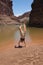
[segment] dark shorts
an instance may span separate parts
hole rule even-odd
[[[20,38],[20,40],[22,43],[25,39],[26,38]]]

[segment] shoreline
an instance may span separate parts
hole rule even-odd
[[[18,41],[13,41],[15,40],[11,39],[10,40],[2,42],[0,43],[5,44],[0,46],[0,51],[6,50],[6,49],[14,47],[14,45],[17,45]],[[40,45],[43,45],[43,41],[34,41],[30,42],[26,41],[26,45],[28,48],[29,44],[31,46],[38,45],[36,46]],[[23,45],[22,42],[21,45]]]

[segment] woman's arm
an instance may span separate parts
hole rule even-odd
[[[21,26],[20,24],[19,29],[21,33],[23,32],[22,27],[22,25]]]
[[[24,31],[26,34],[26,25],[24,23]]]

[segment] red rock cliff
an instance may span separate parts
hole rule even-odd
[[[12,1],[10,0],[0,0],[0,14],[5,15],[3,14],[7,15],[11,15],[9,16],[13,15],[12,5]]]
[[[30,16],[30,20],[29,24],[30,26],[34,26],[43,27],[43,0],[33,0],[33,2],[31,6],[32,6],[32,10]]]

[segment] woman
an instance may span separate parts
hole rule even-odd
[[[22,26],[21,24],[19,28],[20,34],[20,39],[18,43],[18,47],[19,46],[21,45],[19,44],[24,42],[26,48],[25,38],[26,30],[26,26],[27,25],[23,24],[23,28],[22,30]]]

